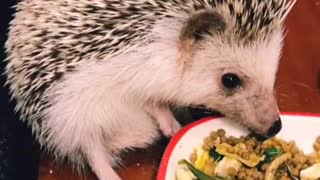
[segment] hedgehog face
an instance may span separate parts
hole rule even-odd
[[[274,94],[274,85],[282,44],[282,40],[281,31],[275,30],[267,41],[256,41],[249,45],[243,47],[236,44],[231,44],[222,43],[219,45],[216,44],[217,40],[208,41],[206,44],[207,49],[203,50],[202,54],[208,54],[212,51],[216,50],[220,52],[220,55],[215,54],[219,62],[219,63],[212,62],[213,71],[218,72],[214,74],[216,91],[212,100],[213,101],[221,100],[222,104],[208,102],[209,107],[213,108],[214,107],[230,118],[239,121],[257,133],[266,136],[273,136],[281,129],[277,103]]]
[[[264,38],[253,39],[248,43],[242,43],[237,40],[235,35],[232,30],[228,30],[228,22],[226,22],[219,16],[214,17],[215,23],[198,24],[193,22],[193,28],[190,32],[196,32],[193,41],[192,57],[189,70],[189,76],[188,81],[198,83],[200,87],[195,96],[199,97],[192,104],[202,105],[207,108],[217,110],[230,119],[238,122],[245,126],[254,132],[265,137],[271,137],[277,134],[281,128],[281,123],[276,99],[274,95],[274,86],[276,74],[282,46],[282,29],[275,26],[269,35]],[[188,32],[186,37],[192,37],[192,33]],[[202,16],[205,20],[208,15]],[[213,25],[217,26],[208,30]],[[193,38],[187,38],[190,42]],[[201,22],[207,22],[202,19]],[[192,86],[190,82],[188,86]]]

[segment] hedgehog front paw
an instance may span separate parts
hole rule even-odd
[[[168,120],[164,120],[167,122],[160,123],[160,129],[164,135],[168,138],[172,137],[174,135],[181,129],[181,125],[180,124],[177,120],[173,118],[174,119]]]
[[[181,128],[182,127],[178,121],[175,118],[170,110],[166,108],[157,107],[153,106],[148,106],[146,109],[147,112],[158,122],[160,130],[162,131],[163,135],[169,138],[176,134]]]

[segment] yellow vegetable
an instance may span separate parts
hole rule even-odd
[[[260,162],[264,160],[265,156],[261,156],[261,157],[255,154],[254,153],[250,154],[249,159],[247,160],[236,154],[230,153],[227,150],[234,147],[231,146],[231,145],[224,143],[215,145],[216,147],[216,152],[218,152],[220,154],[230,158],[233,159],[237,160],[250,167],[254,167]]]
[[[320,163],[317,163],[310,167],[301,171],[300,174],[300,178],[303,180],[315,180],[320,178]]]
[[[236,174],[237,173],[242,165],[238,160],[232,159],[228,157],[224,157],[217,165],[215,169],[216,175],[224,177],[231,175],[227,173],[229,168],[234,168],[236,170]]]
[[[201,147],[197,147],[195,150],[196,152],[197,158],[195,162],[195,167],[200,170],[203,170],[203,168],[206,162],[209,159],[210,155],[209,157],[209,152],[207,151],[202,150],[202,148]]]

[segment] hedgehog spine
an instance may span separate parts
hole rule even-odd
[[[160,135],[156,132],[158,122],[164,131],[177,130],[179,126],[174,120],[164,121],[173,117],[166,110],[166,104],[190,105],[205,102],[203,94],[198,94],[189,88],[195,77],[201,79],[204,75],[188,70],[203,65],[196,64],[192,58],[196,53],[190,53],[196,49],[193,40],[180,36],[183,28],[187,34],[195,35],[190,26],[184,27],[197,11],[213,12],[208,15],[219,14],[213,22],[206,24],[195,17],[196,23],[203,23],[218,32],[206,34],[206,38],[210,39],[227,47],[231,44],[243,48],[270,40],[281,27],[285,18],[296,1],[272,0],[265,2],[258,0],[247,1],[241,0],[169,0],[109,1],[97,0],[93,1],[83,0],[79,2],[67,0],[27,0],[18,3],[16,16],[12,22],[8,40],[6,44],[9,60],[6,72],[12,95],[17,101],[16,111],[20,113],[23,120],[27,120],[41,144],[56,153],[58,157],[67,157],[73,162],[80,165],[87,160],[99,177],[104,179],[107,175],[100,170],[118,161],[115,152],[126,148],[146,146]],[[122,124],[115,120],[126,119],[145,119],[141,122],[130,124],[137,131],[136,138],[129,139],[127,144],[118,144],[125,137],[131,136],[122,130]],[[114,137],[117,133],[121,134],[120,139],[106,143],[104,138]],[[154,121],[157,112],[166,120]],[[98,146],[96,154],[92,154],[88,148]],[[154,111],[145,110],[150,104],[156,106]],[[121,111],[126,108],[133,116],[129,117]],[[106,150],[106,157],[103,161],[98,158]],[[221,29],[215,29],[211,23],[215,23]],[[184,68],[192,63],[192,67]],[[84,113],[90,108],[90,113]],[[218,88],[216,85],[208,87]],[[193,93],[193,97],[186,96]],[[204,82],[208,85],[213,82]],[[198,60],[203,63],[210,63]]]

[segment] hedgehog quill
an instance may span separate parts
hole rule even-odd
[[[17,102],[15,110],[32,128],[40,144],[57,157],[57,161],[67,158],[76,168],[82,169],[87,163],[100,180],[121,180],[113,168],[121,163],[120,152],[132,148],[145,148],[156,140],[162,133],[169,138],[181,128],[168,108],[170,104],[181,106],[200,106],[218,110],[231,120],[244,126],[263,137],[272,137],[280,131],[281,123],[277,102],[274,96],[274,85],[284,37],[284,21],[295,3],[294,0],[131,0],[25,0],[17,3],[15,16],[11,23],[6,46],[8,55],[6,73],[12,96]]]

